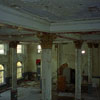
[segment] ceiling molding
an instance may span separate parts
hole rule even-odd
[[[100,26],[99,28],[100,24],[100,19],[94,19],[96,20],[91,20],[77,21],[62,23],[51,23],[50,28],[50,32],[59,32],[57,33],[62,32],[83,32],[96,31],[100,31]]]
[[[40,31],[54,33],[72,32],[77,32],[75,33],[80,32],[95,31],[100,31],[100,19],[86,20],[81,20],[68,22],[62,23],[51,23],[42,19],[37,18],[33,16],[25,14],[26,13],[22,13],[8,7],[7,7],[0,5],[0,22],[8,24],[17,26],[21,27],[25,27],[28,30]]]
[[[79,39],[85,40],[89,40],[93,41],[98,40],[99,42],[100,38],[99,39],[100,35],[100,19],[83,20],[71,21],[69,22],[51,23],[48,21],[42,19],[38,17],[32,16],[25,13],[21,13],[21,12],[15,10],[8,7],[6,7],[2,5],[0,5],[0,28],[5,27],[5,28],[14,29],[16,31],[13,35],[14,38],[10,38],[11,35],[8,31],[8,34],[5,33],[4,37],[1,33],[0,38],[0,39],[4,41],[8,40],[8,41],[12,40],[27,41],[40,41],[36,38],[33,38],[33,36],[34,34],[38,34],[38,32],[46,32],[52,34],[56,34],[58,37],[59,38],[55,41],[68,41],[81,40]],[[18,29],[19,30],[23,30],[30,33],[23,34],[25,33],[23,33],[17,34]],[[22,37],[19,37],[19,35],[21,36],[22,34]],[[23,40],[23,36],[25,36],[24,38]],[[37,33],[34,33],[35,31]],[[8,38],[5,37],[8,36]],[[92,35],[93,34],[95,35]]]
[[[29,14],[22,13],[8,7],[7,7],[0,5],[0,22],[8,24],[17,25],[15,26],[20,26],[28,28],[35,30],[41,31],[45,31],[48,32],[49,31],[50,23],[46,21],[39,18],[37,18],[33,16],[27,15]]]

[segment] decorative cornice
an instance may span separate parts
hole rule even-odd
[[[59,32],[64,33],[62,32],[71,33],[69,32],[74,33],[72,32],[76,33],[78,32],[81,33],[89,32],[94,31],[100,31],[100,28],[97,26],[100,26],[100,19],[96,19],[96,21],[94,18],[93,20],[89,20],[77,21],[68,22],[58,23],[51,23],[50,28],[50,32],[58,33],[56,32],[61,33]]]
[[[31,29],[36,30],[49,32],[50,23],[49,22],[42,19],[38,17],[30,15],[31,14],[26,14],[25,12],[21,12],[10,8],[2,5],[0,5],[0,22],[4,23],[11,24],[19,26],[21,26]]]
[[[22,17],[26,19],[33,20],[40,23],[49,24],[49,21],[47,20],[45,20],[40,17],[26,12],[20,11],[18,11],[9,7],[2,5],[0,5],[0,10],[12,15],[19,16],[17,17]]]

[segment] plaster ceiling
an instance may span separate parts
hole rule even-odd
[[[23,12],[31,16],[37,16],[45,20],[47,20],[52,23],[55,22],[61,22],[76,21],[80,20],[85,21],[89,20],[100,19],[100,0],[0,0],[0,4],[11,8],[16,10],[20,12]],[[5,25],[4,27],[0,27],[0,35],[1,35],[0,39],[9,40],[13,39],[11,40],[28,41],[34,41],[32,40],[38,41],[37,37],[36,36],[33,40],[33,34],[34,36],[35,32],[27,31],[23,29],[22,30],[18,29],[18,27],[14,29],[15,28],[8,27],[8,29]],[[81,40],[79,39],[85,40],[89,40],[93,41],[97,40],[100,41],[100,30],[99,33],[95,35],[90,35],[92,34],[81,36],[84,38],[80,38],[80,33],[76,35],[77,34],[71,34],[73,33],[67,34],[59,34],[57,40],[56,39],[57,43],[59,41],[63,42],[67,40],[67,41],[72,40]],[[38,27],[41,24],[37,24]],[[71,29],[71,31],[73,27],[72,25]],[[89,28],[89,25],[85,26],[87,27],[88,26]],[[59,29],[59,27],[55,28],[58,29]],[[27,22],[31,23],[28,21],[27,21]],[[5,37],[6,36],[8,37]]]
[[[32,15],[38,16],[42,18],[43,19],[47,20],[51,22],[67,21],[80,20],[95,19],[99,19],[100,17],[100,0],[0,0],[0,4],[2,4],[8,6],[21,12],[24,12],[29,14]]]

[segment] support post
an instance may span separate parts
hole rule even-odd
[[[76,52],[76,56],[75,61],[76,59],[75,64],[75,100],[81,100],[81,79],[82,81],[81,74],[81,47],[83,42],[81,41],[76,41],[74,42],[75,44]]]
[[[12,82],[11,95],[11,100],[17,100],[17,51],[16,53],[17,49],[16,51],[18,41],[17,43],[17,41],[13,41],[9,43],[10,51],[10,62],[11,60],[10,64],[12,65],[10,65],[12,69],[11,73],[12,71]]]
[[[95,60],[96,66],[95,66],[97,70],[96,71],[96,76],[99,76],[100,74],[100,70],[99,61],[100,63],[99,58],[99,43],[94,43],[93,46],[94,46],[95,54]],[[99,79],[100,81],[99,77],[96,85],[97,85],[98,88],[100,84],[99,83]]]
[[[52,89],[52,72],[51,69],[52,71],[51,61],[51,57],[52,43],[55,38],[57,38],[53,35],[49,34],[45,33],[47,34],[44,33],[43,34],[39,34],[38,37],[40,38],[42,49],[42,100],[52,100],[52,91],[51,93]]]
[[[88,45],[88,92],[89,94],[92,90],[92,63],[93,65],[92,60],[92,53],[93,43],[87,43]]]
[[[52,83],[51,76],[52,78],[51,65],[51,49],[42,49],[42,88],[43,86],[42,90],[43,96],[43,100],[51,100],[52,97],[51,96]]]

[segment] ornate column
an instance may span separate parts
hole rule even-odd
[[[52,86],[52,73],[51,69],[52,71],[51,60],[51,56],[52,44],[53,40],[57,37],[54,35],[49,34],[45,33],[47,34],[39,34],[38,37],[39,37],[41,41],[42,51],[42,100],[52,100],[52,92],[51,94]]]
[[[9,63],[7,65],[7,73],[6,82],[7,86],[9,86],[10,88],[11,84],[11,72],[10,59],[10,51],[11,50],[7,49],[7,58]],[[8,47],[6,48],[9,48],[9,44],[7,44]]]
[[[87,43],[88,47],[88,93],[90,93],[92,88],[92,63],[93,65],[92,60],[92,51],[93,43]]]
[[[16,51],[17,43],[19,42],[15,41],[13,41],[9,43],[10,53],[10,65],[12,69],[11,73],[12,71],[12,82],[11,95],[11,100],[17,100],[17,51],[16,53],[17,49]]]
[[[76,56],[75,61],[76,59],[75,64],[75,100],[81,100],[81,47],[83,42],[81,41],[77,41],[73,42],[75,43],[76,52]]]

